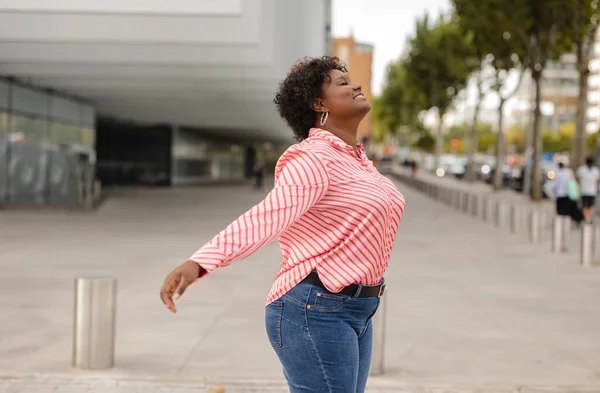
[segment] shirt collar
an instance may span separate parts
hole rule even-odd
[[[329,131],[324,130],[319,128],[312,128],[309,132],[309,137],[313,137],[322,138],[330,142],[336,146],[346,150],[350,152],[354,157],[355,155],[353,149],[354,148],[343,141],[343,140],[335,135]],[[364,147],[361,141],[357,140],[357,149],[362,159],[365,157],[364,152]]]

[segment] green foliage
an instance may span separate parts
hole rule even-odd
[[[557,133],[545,129],[542,134],[543,146],[543,152],[552,152],[557,153],[570,152],[573,146],[575,130],[575,122],[567,122],[561,126]],[[599,135],[597,131],[593,133],[587,133],[585,140],[586,140],[586,150],[582,153],[586,156],[595,152],[597,148],[597,139]]]
[[[444,151],[462,154],[468,151],[470,142],[467,138],[471,125],[465,124],[459,124],[451,127],[445,137],[446,141],[444,148]],[[496,134],[493,130],[491,125],[487,123],[478,123],[477,128],[477,139],[478,143],[477,152],[488,153],[495,145]],[[452,147],[451,143],[453,139],[457,139],[461,141],[460,147],[456,148]]]
[[[473,34],[465,33],[460,27],[456,18],[441,16],[435,23],[431,24],[429,18],[426,14],[422,19],[417,21],[415,34],[410,41],[410,49],[405,64],[406,76],[415,90],[422,98],[422,109],[438,108],[440,113],[445,113],[459,91],[464,88],[471,72],[479,66],[480,62],[476,55],[476,51],[473,45]]]
[[[549,153],[562,153],[571,151],[572,147],[573,138],[574,130],[574,124],[566,124],[557,132],[553,132],[545,129],[542,133],[542,139],[543,151]]]
[[[474,39],[473,44],[482,58],[488,55],[491,55],[490,61],[492,66],[497,70],[509,70],[515,68],[517,62],[525,56],[526,52],[526,47],[516,41],[516,37],[511,34],[512,27],[512,23],[507,17],[506,13],[493,6],[494,1],[487,3],[483,8],[481,2],[470,0],[452,0],[456,14],[463,29],[473,34]]]
[[[407,78],[405,64],[404,62],[397,62],[389,65],[386,74],[385,87],[380,97],[375,100],[374,114],[375,126],[380,128],[380,133],[388,133],[395,134],[401,126],[405,125],[415,129],[418,125],[418,114],[421,109],[421,105],[422,97],[414,89],[410,82]]]
[[[597,132],[587,134],[586,143],[587,154],[591,154],[596,152],[597,148],[598,148],[597,143],[598,138],[600,135],[598,131],[595,131]]]
[[[521,125],[517,124],[513,124],[513,125],[509,127],[506,136],[506,142],[509,147],[514,147],[514,152],[520,154],[524,153],[525,149],[525,129]]]
[[[422,135],[421,134],[415,143],[411,146],[417,149],[430,153],[434,151],[436,142],[435,140],[429,131],[425,130]]]

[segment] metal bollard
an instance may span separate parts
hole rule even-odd
[[[529,218],[530,242],[536,244],[540,242],[540,229],[541,225],[540,218],[540,212],[535,210],[531,210]]]
[[[593,251],[594,255],[598,255],[598,254],[600,250],[600,227],[596,224],[594,224],[594,241],[593,243],[594,247]]]
[[[475,194],[472,194],[471,197],[471,204],[470,208],[471,208],[470,212],[472,216],[476,217],[478,216],[479,202],[480,200],[479,195]]]
[[[552,249],[553,253],[559,253],[563,251],[567,251],[567,247],[565,243],[567,239],[565,232],[568,228],[565,223],[569,224],[570,217],[566,216],[558,216],[558,215],[554,217],[553,226]]]
[[[562,251],[564,252],[568,252],[569,250],[571,231],[571,218],[568,216],[564,216],[563,219],[563,237],[562,246],[563,244]]]
[[[453,190],[452,205],[453,207],[458,210],[460,209],[461,199],[461,194],[460,190],[455,189]]]
[[[115,278],[78,278],[75,282],[75,293],[73,351],[73,357],[72,361],[73,367],[92,370],[106,369],[114,366],[115,330],[116,300],[116,292],[117,284]]]
[[[372,355],[370,375],[382,375],[384,372],[384,360],[385,338],[386,312],[386,297],[385,295],[380,298],[380,303],[378,309],[373,318],[372,325],[373,330]]]
[[[485,205],[483,213],[483,221],[486,222],[491,221],[493,216],[495,216],[495,212],[494,209],[496,205],[495,205],[493,200],[491,197],[487,197],[485,201]]]
[[[466,191],[462,194],[461,209],[462,211],[466,213],[468,213],[470,208],[470,194]]]
[[[483,221],[486,213],[488,196],[480,195],[478,200],[478,205],[477,212],[476,216]]]
[[[440,187],[440,191],[439,197],[441,202],[445,204],[447,203],[448,197],[448,191],[446,187]]]
[[[507,226],[508,220],[508,216],[509,212],[507,203],[503,201],[498,201],[496,207],[495,218],[496,218],[495,222],[497,227],[501,228],[505,228]]]
[[[551,239],[553,235],[552,236],[553,230],[553,222],[555,215],[556,214],[547,212],[542,215],[541,219],[541,223],[543,230],[541,236],[541,240],[543,241],[547,239],[545,238]]]
[[[581,250],[580,261],[582,266],[586,267],[590,267],[593,263],[594,251],[594,228],[592,224],[588,224],[584,223],[581,228],[582,233],[581,238]]]
[[[521,229],[521,210],[520,206],[515,205],[511,205],[510,208],[510,231],[513,233],[519,233]]]

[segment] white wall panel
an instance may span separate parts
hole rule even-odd
[[[128,16],[60,14],[28,14],[0,13],[0,41],[69,42],[158,43],[204,43],[213,45],[226,44],[257,43],[259,27],[258,13],[261,7],[248,7],[248,11],[242,17],[234,18],[169,17],[159,16]]]
[[[124,0],[63,0],[59,1],[53,0],[0,0],[0,11],[27,12],[41,12],[82,13],[141,14],[185,14],[208,15],[225,15],[232,16],[240,14],[242,9],[242,0]]]
[[[193,47],[178,45],[139,45],[77,44],[11,43],[0,42],[0,56],[4,63],[24,62],[51,63],[98,64],[175,65],[202,65],[241,66],[263,64],[268,65],[273,55],[261,46],[215,46]]]
[[[88,100],[97,107],[98,113],[145,123],[173,123],[193,127],[217,127],[229,135],[237,129],[257,137],[290,141],[292,136],[276,112],[272,99],[278,83],[297,59],[306,56],[322,56],[325,52],[325,0],[181,0],[177,1],[151,0],[109,0],[104,2],[87,0],[56,1],[52,0],[0,0],[0,75],[11,75],[41,86],[54,88]]]

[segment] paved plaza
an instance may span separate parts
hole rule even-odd
[[[163,277],[224,226],[262,198],[265,192],[252,190],[248,184],[213,187],[162,189],[123,189],[113,192],[96,213],[0,211],[0,303],[0,392],[210,392],[209,387],[225,386],[227,392],[285,392],[280,367],[264,333],[264,304],[281,257],[276,242],[247,259],[217,271],[190,288],[179,302],[177,316],[168,313],[158,298]],[[575,254],[551,255],[548,244],[530,245],[524,235],[516,235],[457,212],[399,183],[408,203],[387,276],[385,375],[371,378],[371,392],[600,392],[600,269],[582,269]],[[114,370],[91,373],[71,369],[74,279],[80,276],[112,276],[118,279],[116,366]]]

